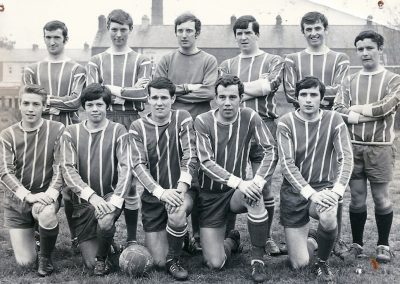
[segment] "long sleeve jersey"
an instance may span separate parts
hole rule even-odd
[[[134,87],[139,78],[150,78],[151,70],[152,66],[151,62],[147,57],[132,50],[127,52],[115,53],[110,49],[109,49],[92,57],[87,64],[87,80],[88,84],[95,83],[99,83],[103,85],[109,85],[121,87]],[[121,97],[125,100],[124,104],[115,104],[115,98],[113,95],[113,100],[109,111],[130,111],[143,110],[147,97],[147,92],[145,88],[136,88],[134,92],[128,97],[122,92]]]
[[[215,57],[201,50],[194,54],[188,55],[182,54],[178,49],[168,54],[163,56],[157,66],[155,74],[156,77],[166,77],[172,81],[176,86],[176,99],[173,105],[173,109],[182,109],[188,111],[194,120],[199,114],[209,111],[211,109],[210,102],[215,96],[214,85],[218,77],[217,61]],[[201,84],[200,90],[188,91],[187,84]]]
[[[179,181],[184,182],[190,185],[196,167],[197,159],[195,143],[195,137],[192,118],[188,112],[184,110],[172,110],[169,121],[163,125],[159,125],[152,120],[150,114],[132,123],[130,130],[131,161],[133,173],[148,191],[159,198],[165,190],[172,188],[176,188]]]
[[[278,149],[284,181],[290,183],[296,191],[307,199],[317,190],[323,188],[332,187],[335,192],[342,196],[349,181],[352,172],[353,164],[352,148],[346,125],[339,114],[333,111],[328,111],[320,110],[319,117],[312,121],[306,121],[299,115],[298,111],[289,113],[283,116],[278,123],[277,132],[277,137]],[[337,171],[335,174],[333,170]]]
[[[45,118],[61,122],[66,126],[75,123],[79,122],[77,111],[81,105],[80,99],[81,93],[86,81],[86,72],[84,67],[77,63],[69,59],[61,61],[51,61],[45,60],[29,65],[24,68],[22,80],[22,84],[36,84],[42,86],[46,91],[48,96],[47,103],[48,101],[47,107],[56,109],[60,114],[51,114],[47,108],[43,113]]]
[[[400,103],[400,76],[382,68],[375,72],[368,72],[360,71],[348,77],[341,88],[335,101],[334,109],[339,112],[344,120],[348,125],[352,142],[356,144],[379,145],[392,144],[395,138],[394,125],[396,111]],[[368,122],[358,123],[358,119],[359,115],[349,109],[353,105],[363,105],[363,116],[378,118],[378,120]]]
[[[258,54],[250,57],[246,57],[241,54],[233,58],[225,60],[220,67],[220,74],[230,74],[238,76],[243,83],[259,80],[260,85],[257,96],[252,99],[244,101],[242,104],[244,107],[248,107],[254,110],[262,117],[274,119],[278,117],[276,110],[277,104],[274,96],[282,81],[284,62],[280,56],[266,53],[262,51]]]
[[[323,82],[326,88],[324,99],[330,104],[322,107],[325,109],[331,109],[333,105],[333,102],[341,85],[348,74],[350,61],[346,54],[333,51],[328,48],[323,52],[318,53],[305,50],[296,53],[288,54],[285,58],[284,84],[286,97],[288,102],[297,105],[297,100],[295,97],[295,87],[297,82],[303,79],[307,76],[315,76]]]
[[[128,138],[128,134],[123,125],[109,121],[104,127],[94,130],[89,130],[86,126],[86,121],[66,128],[62,137],[61,154],[61,162],[64,180],[68,187],[75,193],[78,198],[74,198],[73,202],[82,202],[82,200],[88,201],[90,197],[94,193],[102,197],[112,192],[110,201],[115,207],[122,208],[124,198],[129,192],[132,179],[129,159]]]
[[[261,183],[265,183],[272,175],[274,171],[278,156],[275,141],[269,130],[260,117],[256,112],[249,108],[240,108],[237,119],[233,123],[225,124],[217,121],[216,113],[218,110],[212,110],[197,117],[194,124],[197,136],[196,141],[198,156],[200,162],[199,183],[202,190],[222,192],[238,186],[241,180],[246,178],[246,171],[252,139],[264,148],[264,154],[263,159],[255,177]]]
[[[0,135],[0,180],[2,185],[7,189],[14,193],[17,197],[23,201],[26,195],[30,193],[46,192],[56,201],[62,187],[62,177],[59,160],[60,140],[64,127],[62,123],[43,119],[40,125],[35,129],[25,130],[22,126],[21,122],[17,123],[2,131]]]

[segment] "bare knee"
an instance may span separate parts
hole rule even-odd
[[[330,231],[335,229],[337,226],[337,210],[332,209],[332,210],[322,212],[320,215],[320,217],[319,221],[321,225],[326,231]]]
[[[181,227],[185,226],[187,222],[186,218],[186,214],[185,210],[179,209],[178,211],[168,215],[168,224],[175,227]]]
[[[83,262],[86,268],[88,268],[90,270],[94,269],[95,265],[95,257],[90,258],[88,257],[83,257]]]
[[[28,267],[36,263],[37,256],[36,252],[24,252],[22,253],[14,253],[17,264],[21,266]]]
[[[213,257],[206,259],[206,263],[209,268],[212,269],[219,270],[217,269],[222,269],[225,263],[226,259],[226,257],[224,256],[222,257]]]
[[[98,220],[98,224],[101,230],[106,232],[111,231],[113,230],[114,226],[114,215],[112,214],[106,214],[103,218],[99,219]]]
[[[289,258],[292,268],[296,270],[299,269],[306,267],[309,263],[309,258],[308,256],[304,256],[300,258],[298,257],[294,259],[290,258]]]
[[[42,228],[47,229],[51,229],[55,228],[58,224],[58,221],[56,213],[53,204],[47,206],[46,205],[40,213],[39,212],[38,218],[39,224]]]

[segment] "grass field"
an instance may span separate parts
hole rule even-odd
[[[73,256],[70,251],[69,235],[63,210],[59,211],[60,227],[60,233],[54,255],[55,273],[46,278],[39,278],[35,272],[25,272],[16,265],[10,245],[7,232],[4,227],[3,193],[0,189],[0,283],[110,283],[114,284],[121,283],[170,283],[174,280],[163,272],[151,272],[148,278],[142,278],[136,279],[125,276],[120,273],[114,273],[102,278],[89,276],[84,270],[80,256]],[[330,261],[331,266],[336,274],[338,283],[400,283],[400,161],[399,156],[396,161],[396,169],[394,179],[391,185],[392,201],[394,205],[394,219],[390,241],[392,249],[399,256],[390,264],[380,265],[378,269],[373,268],[369,259],[364,259],[353,265],[347,265],[337,258],[333,256]],[[237,226],[241,234],[244,245],[244,250],[241,254],[235,255],[222,271],[215,272],[207,269],[202,265],[202,255],[192,256],[184,255],[183,262],[190,272],[189,282],[202,283],[251,283],[250,269],[249,240],[246,227],[246,216],[243,214],[238,217]],[[314,281],[314,276],[310,269],[294,272],[287,265],[287,256],[272,257],[265,255],[264,258],[270,283],[305,283]],[[365,232],[365,252],[373,258],[377,236],[372,200],[369,194],[368,203],[368,217]],[[344,200],[345,208],[343,230],[343,238],[348,244],[351,240],[351,236],[348,213],[348,206],[350,199],[349,192],[346,192]],[[279,198],[277,198],[275,219],[273,227],[273,236],[276,241],[284,241],[283,229],[279,224]],[[273,189],[275,196],[279,197],[280,184],[282,180],[278,167],[273,178]],[[116,241],[122,244],[125,239],[123,216],[117,223],[118,227]],[[144,236],[141,224],[139,224],[138,242],[144,244]],[[355,274],[356,267],[364,269],[362,274]],[[397,148],[400,149],[400,141],[396,140]]]

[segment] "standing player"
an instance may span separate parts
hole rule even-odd
[[[143,110],[147,95],[146,86],[149,81],[151,70],[151,62],[144,56],[136,52],[129,47],[128,42],[133,26],[133,22],[131,16],[123,10],[118,9],[113,11],[108,15],[107,22],[107,26],[112,44],[110,48],[103,52],[92,57],[87,65],[88,79],[88,83],[100,83],[109,87],[112,93],[112,101],[107,113],[107,118],[114,122],[121,123],[128,130],[132,122],[140,117],[138,112]],[[124,209],[124,213],[127,229],[127,244],[136,242],[136,236],[139,201],[138,195],[134,191],[126,200]]]
[[[162,57],[157,66],[155,76],[168,77],[176,86],[176,98],[172,106],[173,109],[180,110],[185,110],[189,112],[194,121],[199,114],[210,111],[210,102],[214,97],[214,85],[218,75],[217,66],[217,61],[215,57],[197,48],[196,43],[201,31],[201,21],[195,16],[189,13],[185,13],[175,18],[175,33],[179,44],[179,48],[172,52]],[[198,219],[196,201],[191,216],[192,220],[193,236],[191,243],[194,249],[198,251],[201,249],[200,243]],[[193,184],[198,190],[197,174]]]
[[[46,105],[47,92],[39,85],[24,85],[20,91],[20,107],[22,120],[2,131],[0,135],[0,183],[5,189],[4,209],[5,225],[9,230],[11,242],[17,264],[26,266],[35,262],[37,258],[35,249],[34,228],[35,222],[38,222],[41,248],[40,252],[38,270],[39,276],[46,276],[52,273],[54,269],[51,258],[51,254],[54,249],[59,229],[56,213],[59,207],[58,197],[62,186],[62,179],[59,161],[59,140],[65,127],[61,123],[42,119],[42,113]]]
[[[350,178],[352,167],[352,155],[350,139],[345,124],[338,113],[331,111],[320,110],[320,102],[324,99],[325,87],[316,77],[307,77],[296,83],[295,97],[299,104],[299,109],[283,116],[278,124],[277,136],[278,140],[278,148],[282,171],[284,178],[281,189],[281,222],[284,227],[290,262],[293,268],[297,269],[308,265],[314,249],[318,248],[318,257],[315,266],[318,279],[329,282],[334,281],[334,277],[327,263],[330,254],[334,245],[337,232],[337,213],[338,201],[343,195]],[[319,220],[318,229],[314,240],[310,240],[310,253],[308,250],[309,216]],[[337,169],[337,173],[332,175],[332,169]],[[333,152],[337,152],[337,157],[333,156]]]
[[[175,86],[169,79],[162,77],[156,77],[149,85],[149,94],[150,114],[136,121],[131,125],[130,132],[131,155],[133,171],[145,188],[141,198],[142,202],[142,220],[145,233],[145,241],[154,259],[157,266],[166,266],[166,270],[177,280],[186,280],[189,274],[181,265],[178,259],[182,250],[183,240],[187,230],[187,216],[190,212],[193,205],[193,190],[189,189],[196,166],[197,161],[195,145],[195,135],[192,126],[192,118],[186,110],[170,110],[175,98]]]
[[[84,67],[67,57],[65,53],[65,46],[68,40],[68,30],[65,24],[59,21],[50,21],[43,27],[44,39],[48,53],[48,57],[41,61],[35,63],[24,68],[23,77],[23,84],[37,84],[43,87],[47,93],[46,107],[43,113],[44,118],[56,121],[61,122],[66,126],[80,121],[77,112],[80,106],[80,96],[86,79]],[[72,249],[76,250],[77,245],[75,233],[70,226],[71,222],[72,206],[70,200],[70,194],[67,190],[63,190],[64,207],[71,234]]]
[[[262,192],[265,182],[271,178],[276,165],[277,157],[275,141],[268,128],[256,112],[248,108],[240,108],[240,100],[244,92],[244,87],[238,77],[231,75],[224,75],[217,80],[215,88],[217,109],[198,116],[195,122],[195,128],[197,135],[197,149],[200,162],[199,181],[201,187],[198,199],[200,222],[201,245],[206,264],[211,268],[221,269],[232,252],[238,251],[240,243],[240,236],[238,231],[232,229],[224,241],[228,214],[248,213],[248,227],[252,248],[252,277],[255,282],[263,282],[266,278],[263,259],[264,248],[267,237],[268,214],[264,206]],[[263,157],[261,164],[252,180],[245,181],[247,163],[252,140],[263,148]]]
[[[293,104],[297,109],[298,103],[295,94],[295,84],[307,76],[315,76],[325,85],[326,91],[323,99],[321,103],[321,108],[327,110],[331,110],[336,95],[341,85],[348,74],[349,66],[349,59],[346,54],[333,51],[326,46],[326,37],[328,33],[328,21],[324,14],[317,12],[309,12],[304,15],[301,20],[300,26],[307,43],[307,48],[299,52],[287,55],[285,59],[284,86],[286,97],[288,102]],[[342,216],[343,200],[340,199],[338,209],[338,230],[337,241],[334,248],[334,254],[339,255],[347,249],[346,245],[341,239],[341,230]]]
[[[369,181],[375,206],[375,217],[378,233],[378,239],[376,251],[376,259],[381,262],[390,262],[392,257],[388,242],[393,216],[393,210],[389,190],[389,184],[392,179],[394,162],[394,151],[393,142],[395,137],[394,130],[394,122],[396,110],[400,102],[400,76],[385,69],[380,62],[380,58],[383,49],[384,39],[381,35],[373,31],[363,31],[355,39],[354,44],[363,67],[359,72],[352,74],[342,87],[335,102],[335,110],[341,113],[343,118],[348,125],[353,146],[355,167],[350,182],[351,195],[350,212],[350,220],[353,238],[353,243],[348,252],[343,255],[344,258],[361,256],[363,251],[363,233],[367,215],[367,181]]]
[[[282,58],[276,55],[269,54],[259,49],[258,42],[259,36],[259,24],[253,16],[246,15],[238,18],[233,27],[234,36],[241,52],[238,56],[227,60],[221,64],[220,68],[221,74],[232,74],[238,76],[244,84],[244,94],[241,99],[243,107],[249,107],[257,112],[275,137],[276,125],[274,121],[278,116],[276,112],[276,101],[274,96],[282,80],[283,70],[284,66]],[[266,252],[272,255],[276,255],[280,254],[280,250],[271,237],[271,227],[273,219],[275,207],[275,202],[272,190],[272,180],[268,180],[263,191],[265,206],[268,212],[268,224],[266,248]],[[263,151],[262,147],[254,145],[251,149],[250,156],[254,175],[260,165],[263,155]]]
[[[106,116],[106,109],[111,105],[111,92],[107,87],[94,83],[86,87],[82,94],[81,101],[88,119],[78,124],[68,126],[62,136],[61,159],[64,181],[73,192],[72,199],[73,206],[72,225],[76,232],[81,252],[85,265],[90,269],[94,268],[94,274],[100,276],[107,274],[109,270],[106,264],[106,260],[115,231],[115,223],[121,213],[125,197],[128,193],[131,185],[131,173],[129,162],[128,135],[126,129],[121,125],[108,120]]]

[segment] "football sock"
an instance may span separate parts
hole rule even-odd
[[[264,248],[267,238],[268,220],[268,212],[266,211],[259,215],[248,214],[248,229],[252,246],[252,259],[263,260]]]
[[[167,238],[169,247],[168,252],[166,258],[167,261],[180,256],[181,254],[183,243],[184,237],[187,231],[187,224],[183,225],[185,226],[177,227],[173,226],[169,224],[168,223],[166,228],[167,234]]]
[[[229,212],[227,215],[227,222],[226,227],[225,236],[226,238],[229,233],[229,232],[235,229],[236,218],[236,214]]]
[[[96,259],[98,260],[105,261],[110,250],[110,249],[116,229],[115,225],[114,224],[110,230],[105,230],[101,229],[99,225],[97,225],[97,235],[98,247],[96,255]]]
[[[271,238],[271,230],[273,219],[275,207],[275,201],[274,197],[272,197],[265,200],[264,201],[264,206],[268,213],[268,219],[267,238]]]
[[[337,215],[337,225],[338,231],[337,235],[336,240],[339,240],[341,237],[342,220],[343,204],[343,198],[340,198],[338,202]]]
[[[57,224],[56,228],[50,229],[46,229],[40,226],[39,225],[40,241],[40,255],[44,257],[50,258],[51,254],[54,249],[59,231],[59,225]]]
[[[317,230],[317,234],[318,252],[317,252],[319,260],[325,261],[328,259],[331,252],[333,248],[337,234],[337,227],[334,228],[336,229],[330,230],[325,230],[320,223]]]
[[[199,216],[197,204],[195,201],[193,204],[193,207],[191,213],[191,217],[192,227],[193,237],[197,239],[201,238],[200,237],[200,233]]]
[[[378,234],[378,240],[377,245],[382,245],[389,246],[389,236],[392,224],[393,216],[393,211],[389,213],[384,215],[381,215],[376,212],[375,213],[375,217],[377,226]]]
[[[127,233],[127,241],[136,241],[137,228],[138,218],[138,210],[132,210],[125,208],[124,209],[124,213],[126,225]]]
[[[351,211],[349,212],[350,216],[350,220],[351,228],[353,239],[353,243],[356,243],[363,247],[363,234],[366,221],[367,217],[367,212],[365,207],[365,211],[361,212],[353,212]]]
[[[71,240],[75,238],[76,237],[76,233],[73,225],[72,224],[73,205],[71,201],[63,199],[64,204],[64,208],[67,221],[71,236]]]

